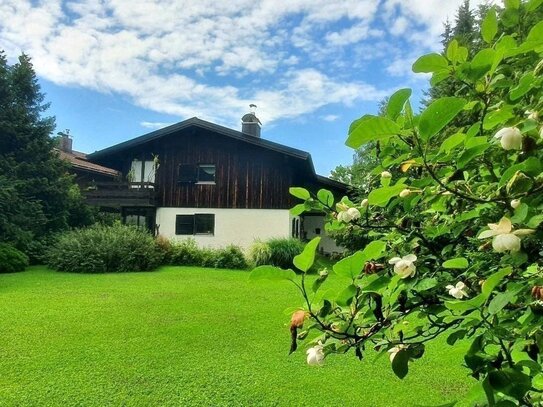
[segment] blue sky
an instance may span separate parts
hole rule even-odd
[[[1,0],[0,5],[0,46],[12,61],[22,50],[31,56],[43,89],[52,105],[49,113],[57,117],[57,130],[70,129],[76,150],[92,152],[194,116],[236,129],[240,129],[240,119],[252,102],[258,105],[257,114],[263,123],[262,134],[264,138],[310,152],[318,172],[326,176],[336,165],[351,163],[352,151],[343,145],[350,122],[365,113],[376,113],[379,100],[401,87],[413,87],[415,107],[427,85],[427,77],[411,74],[410,67],[418,55],[440,49],[439,38],[446,17],[452,19],[461,0],[262,0],[244,0],[221,2],[214,0],[85,0],[81,1],[39,0]],[[473,7],[484,0],[472,0]]]

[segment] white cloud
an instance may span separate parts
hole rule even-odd
[[[0,42],[8,54],[15,57],[21,50],[31,54],[38,75],[58,84],[84,87],[103,92],[113,92],[127,96],[138,106],[183,118],[197,116],[227,124],[238,123],[240,116],[253,101],[259,106],[259,115],[264,122],[304,115],[330,104],[352,105],[358,101],[378,101],[387,93],[364,81],[364,72],[353,74],[353,67],[361,68],[360,61],[374,61],[385,58],[390,62],[382,67],[383,72],[393,76],[406,76],[413,58],[413,46],[419,53],[438,45],[443,19],[452,17],[461,0],[442,1],[396,0],[291,0],[287,2],[243,0],[220,2],[213,0],[112,0],[107,2],[92,0],[2,0],[0,4]],[[411,41],[411,49],[390,46],[400,36]]]
[[[322,117],[322,119],[329,122],[333,122],[337,120],[340,116],[338,115],[330,114]]]
[[[140,124],[142,127],[150,129],[158,129],[166,127],[171,125],[175,123],[157,122],[142,121]]]

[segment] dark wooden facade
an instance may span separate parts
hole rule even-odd
[[[208,129],[193,126],[138,145],[108,154],[99,158],[95,162],[121,171],[125,176],[130,169],[133,159],[148,160],[157,155],[160,163],[155,179],[155,204],[159,207],[227,208],[272,209],[287,209],[300,202],[289,194],[289,186],[301,186],[314,190],[325,187],[338,195],[344,195],[346,190],[328,185],[320,185],[314,173],[310,160],[286,153],[267,148],[242,140],[232,138]],[[215,184],[179,183],[178,169],[181,164],[215,164]],[[243,137],[253,137],[247,134]]]

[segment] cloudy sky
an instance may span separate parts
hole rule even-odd
[[[363,114],[376,112],[379,100],[400,87],[412,87],[417,100],[427,85],[427,79],[411,73],[410,66],[419,54],[440,49],[439,38],[446,17],[453,19],[460,0],[228,0],[90,0],[72,1],[50,0],[0,0],[0,49],[5,49],[11,62],[23,51],[31,56],[42,87],[51,103],[50,113],[57,117],[57,130],[70,129],[74,139],[74,149],[91,152],[194,116],[236,129],[240,129],[240,119],[252,102],[258,105],[257,114],[263,123],[262,137],[310,152],[318,172],[326,176],[336,165],[350,163],[353,152],[343,145],[350,122]],[[472,0],[473,7],[483,0]]]

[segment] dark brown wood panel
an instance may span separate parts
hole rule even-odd
[[[157,188],[157,205],[167,207],[232,208],[288,209],[295,203],[288,191],[289,187],[303,181],[308,171],[307,163],[302,160],[290,157],[282,153],[266,149],[241,141],[236,140],[202,129],[189,129],[160,139],[135,149],[126,151],[121,155],[111,156],[103,164],[120,170],[125,174],[129,171],[132,159],[150,158],[152,154],[159,155],[160,164],[155,181]],[[205,185],[178,183],[177,175],[179,164],[216,164],[216,185]]]

